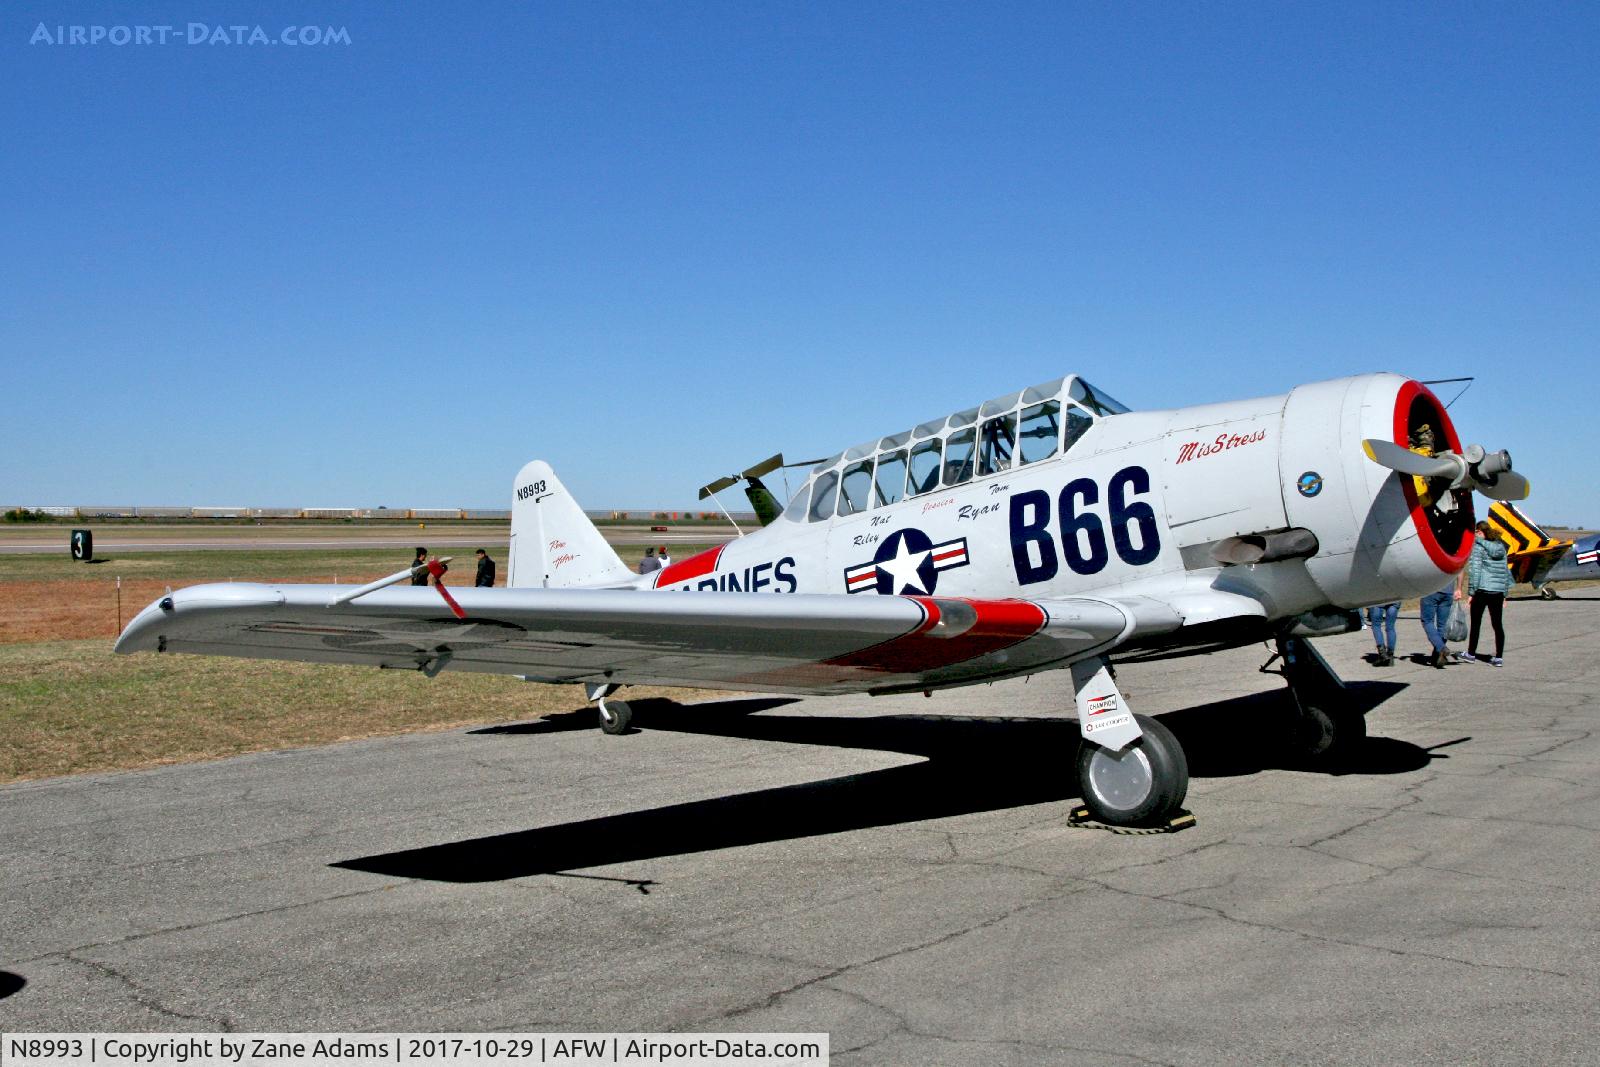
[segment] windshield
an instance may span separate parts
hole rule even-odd
[[[1097,389],[1081,378],[1077,378],[1072,382],[1069,392],[1071,398],[1079,401],[1091,411],[1098,415],[1106,416],[1127,413],[1130,409],[1103,392]]]

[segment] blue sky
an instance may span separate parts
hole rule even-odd
[[[586,506],[690,505],[697,485],[770,454],[821,455],[1026,385],[1076,371],[1140,409],[1278,392],[1306,380],[1384,369],[1422,378],[1478,377],[1452,411],[1465,437],[1510,450],[1537,487],[1527,510],[1550,521],[1597,523],[1593,378],[1600,325],[1600,13],[1593,5],[1053,4],[116,4],[20,1],[0,14],[0,362],[11,372],[0,502],[507,506],[513,473],[527,458],[548,458]],[[349,45],[30,45],[39,25],[232,25],[345,27]]]

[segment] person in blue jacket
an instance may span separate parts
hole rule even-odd
[[[1470,600],[1471,627],[1468,650],[1459,657],[1463,661],[1476,662],[1482,616],[1487,609],[1495,637],[1495,653],[1489,661],[1493,667],[1503,666],[1504,636],[1502,617],[1504,600],[1513,580],[1507,565],[1508,551],[1498,532],[1488,522],[1478,522],[1477,533],[1467,568],[1467,583]]]

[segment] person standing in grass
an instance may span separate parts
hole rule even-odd
[[[496,564],[488,555],[485,549],[479,548],[475,553],[477,560],[475,582],[475,587],[493,587],[496,575]]]
[[[411,566],[413,570],[411,581],[412,586],[428,586],[429,575],[426,569],[418,571],[417,568],[426,566],[427,560],[427,551],[425,547],[418,546],[415,551],[415,557]]]
[[[1459,656],[1462,661],[1476,662],[1482,616],[1488,610],[1495,637],[1495,653],[1489,661],[1493,667],[1503,666],[1504,636],[1502,613],[1505,596],[1513,583],[1507,563],[1508,551],[1498,532],[1488,522],[1478,522],[1477,532],[1467,569],[1467,585],[1470,597],[1471,628],[1467,651]]]

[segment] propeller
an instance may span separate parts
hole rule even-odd
[[[761,477],[776,470],[815,465],[822,460],[808,460],[797,462],[785,463],[783,455],[778,453],[745,469],[737,474],[722,477],[700,488],[698,495],[699,499],[714,498],[716,494],[742,481],[747,483],[745,491],[761,525],[768,525],[778,517],[783,507],[761,481]]]
[[[1528,480],[1513,471],[1510,454],[1506,451],[1488,452],[1478,445],[1469,445],[1460,453],[1448,451],[1428,456],[1380,439],[1367,439],[1362,442],[1365,453],[1373,462],[1400,473],[1428,478],[1449,479],[1452,488],[1471,487],[1491,499],[1502,501],[1526,499],[1532,489]]]
[[[720,478],[700,488],[699,499],[705,499],[744,480],[755,480],[775,470],[792,467],[813,465],[821,460],[811,460],[800,463],[785,463],[780,452],[736,474]]]

